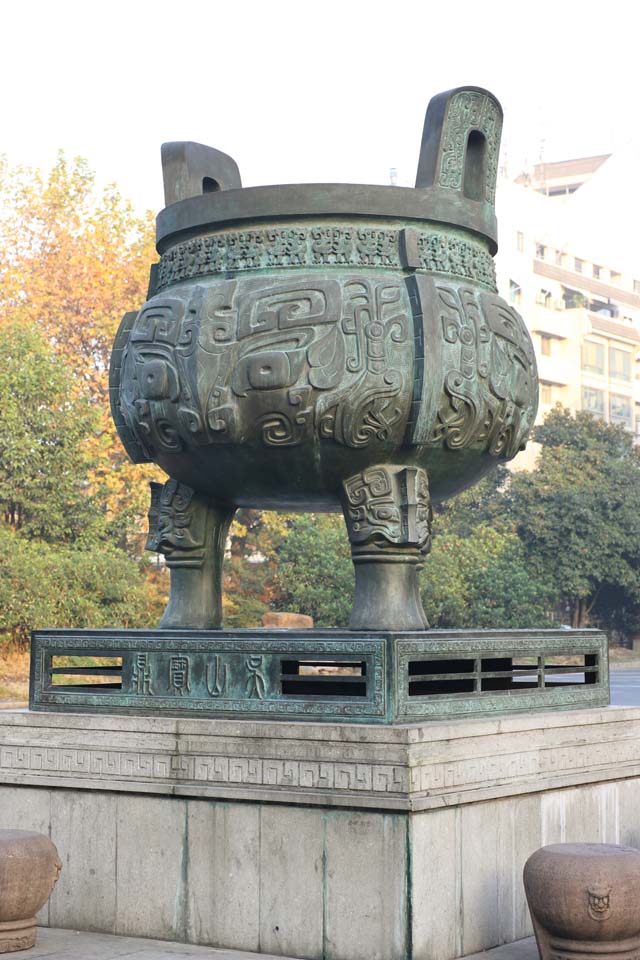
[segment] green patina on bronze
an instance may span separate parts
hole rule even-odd
[[[157,462],[171,478],[163,489],[153,487],[149,547],[164,553],[171,571],[171,597],[161,627],[202,629],[221,628],[221,576],[225,534],[236,507],[344,511],[356,572],[356,591],[351,629],[423,630],[427,627],[416,580],[430,545],[431,501],[451,496],[524,447],[537,410],[537,375],[531,341],[521,317],[497,295],[492,257],[497,248],[494,203],[502,112],[493,95],[470,86],[435,96],[427,111],[415,188],[327,184],[242,188],[237,164],[221,152],[193,143],[164,144],[162,154],[167,207],[158,216],[159,263],[153,268],[148,301],[139,312],[126,314],[114,345],[110,381],[113,416],[124,445],[134,462]]]
[[[535,710],[597,707],[609,704],[607,636],[594,630],[432,631],[428,634],[336,631],[264,631],[38,631],[33,635],[30,709],[38,710],[156,714],[199,717],[250,717],[254,719],[402,723]],[[89,658],[91,665],[68,667],[69,657]]]

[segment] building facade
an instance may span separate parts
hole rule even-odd
[[[621,424],[640,438],[640,244],[621,235],[620,225],[601,212],[617,210],[614,203],[619,167],[609,155],[535,166],[533,173],[511,181],[503,178],[498,192],[500,243],[497,264],[499,289],[523,316],[531,331],[538,362],[540,382],[539,423],[557,401],[574,411],[585,410],[609,422]],[[529,466],[532,456],[525,453],[518,465]]]

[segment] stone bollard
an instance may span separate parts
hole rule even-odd
[[[48,900],[60,873],[61,865],[56,848],[49,838],[39,833],[17,830],[0,830],[0,954],[31,948],[36,943],[36,914]]]
[[[640,850],[628,847],[604,844],[560,844],[542,847],[530,857],[524,867],[524,885],[541,960],[637,960],[640,955]]]

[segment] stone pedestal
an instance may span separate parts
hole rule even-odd
[[[22,826],[51,834],[66,866],[42,921],[54,926],[184,941],[317,960],[449,960],[532,934],[521,878],[524,862],[541,845],[562,842],[640,843],[640,709],[612,708],[399,726],[184,719],[8,712],[0,714],[0,827]]]

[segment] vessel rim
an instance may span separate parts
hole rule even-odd
[[[345,220],[372,220],[408,222],[415,224],[440,224],[446,228],[456,228],[474,235],[487,245],[492,256],[497,252],[497,225],[494,207],[490,202],[469,200],[456,191],[436,186],[420,188],[379,185],[332,183],[307,183],[259,186],[213,192],[181,200],[161,210],[156,219],[157,250],[160,255],[175,244],[191,237],[245,223],[259,224],[276,221],[295,221],[312,219]]]

